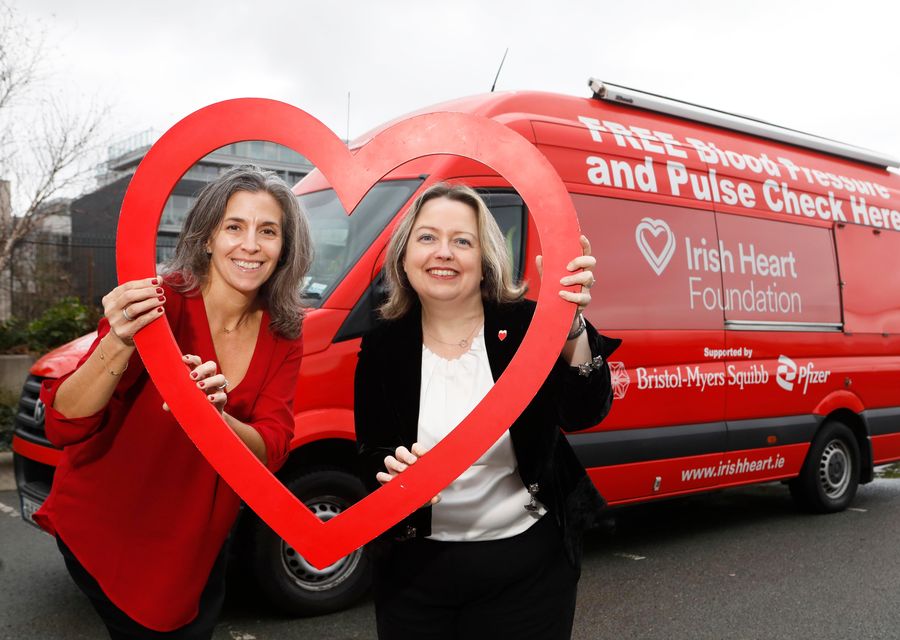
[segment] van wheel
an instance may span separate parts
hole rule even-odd
[[[369,560],[361,548],[322,570],[315,568],[258,518],[254,516],[249,539],[249,569],[267,600],[289,615],[300,616],[318,615],[346,609],[366,592],[371,582],[371,569]],[[285,486],[322,520],[327,521],[367,494],[359,479],[342,469],[322,467],[285,479]]]
[[[847,508],[855,496],[860,478],[860,459],[859,446],[853,433],[847,426],[839,422],[833,421],[824,425],[814,438],[799,476],[789,483],[791,494],[797,504],[807,510],[818,513],[829,513],[841,511]]]

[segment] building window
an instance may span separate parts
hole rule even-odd
[[[210,182],[216,179],[220,172],[220,167],[215,165],[203,164],[196,164],[185,174],[184,178],[197,180],[205,182]]]
[[[160,227],[171,231],[179,232],[186,217],[188,211],[193,203],[194,198],[182,195],[171,195],[167,201],[163,211],[160,223]]]

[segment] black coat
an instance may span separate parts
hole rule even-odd
[[[588,428],[600,422],[610,410],[612,395],[609,370],[604,361],[620,345],[620,340],[603,337],[589,324],[587,329],[592,355],[603,355],[604,365],[586,377],[559,358],[535,397],[511,427],[510,433],[520,476],[525,486],[538,484],[536,496],[560,525],[568,558],[577,567],[580,562],[580,533],[596,524],[604,502],[560,430],[574,431]],[[421,310],[417,307],[401,319],[383,322],[363,339],[355,376],[355,424],[362,480],[371,491],[377,488],[376,473],[384,470],[384,458],[401,445],[410,448],[417,440],[422,354]],[[519,303],[496,305],[485,304],[485,343],[494,381],[502,375],[522,341],[535,310],[534,302],[524,301]],[[385,535],[398,540],[407,537],[425,537],[431,534],[431,507],[417,510]],[[499,340],[499,332],[506,329],[505,340]]]

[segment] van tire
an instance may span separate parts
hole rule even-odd
[[[254,514],[248,541],[248,568],[266,600],[285,613],[294,616],[309,616],[335,612],[347,608],[365,594],[371,583],[371,566],[368,558],[361,548],[322,571],[310,565]],[[366,495],[365,488],[358,478],[345,470],[335,467],[318,467],[284,479],[284,485],[322,520],[330,519]]]
[[[841,511],[847,508],[855,496],[858,487],[860,474],[860,455],[858,443],[852,431],[843,423],[836,421],[830,421],[823,426],[815,436],[808,452],[799,476],[789,482],[790,492],[797,505],[806,510],[816,513],[831,513]]]

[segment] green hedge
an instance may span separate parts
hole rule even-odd
[[[77,298],[64,298],[48,309],[38,318],[30,322],[25,322],[16,318],[0,323],[0,354],[9,353],[26,353],[41,354],[70,341],[95,329],[99,315],[97,311],[80,303]],[[18,397],[10,395],[0,392],[0,452],[9,449]]]
[[[28,340],[27,325],[23,322],[16,318],[11,319],[0,323],[0,353],[14,353],[27,351]]]
[[[98,312],[80,303],[76,297],[63,299],[45,311],[39,318],[27,323],[14,318],[0,324],[0,353],[22,353],[29,352],[40,354],[72,340],[93,330],[97,326]]]
[[[0,452],[9,450],[11,442],[13,430],[13,424],[18,402],[16,395],[0,390]]]

